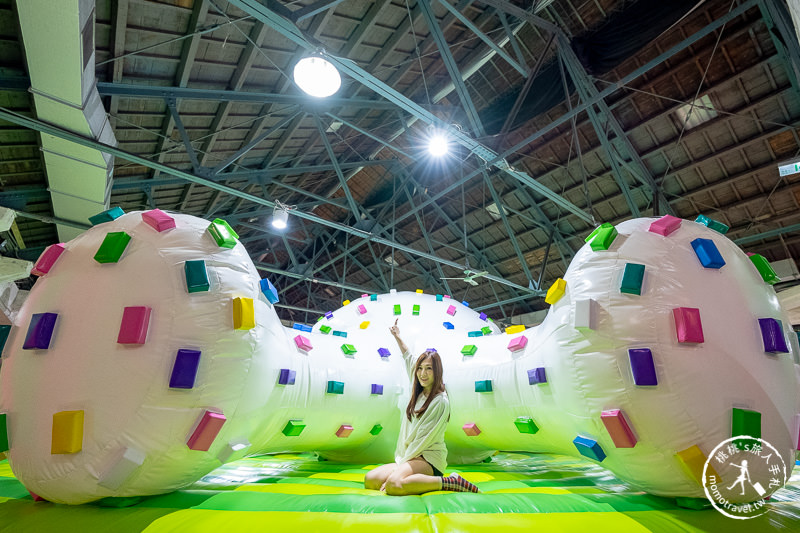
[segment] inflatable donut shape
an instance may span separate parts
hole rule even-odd
[[[792,465],[797,442],[798,393],[795,366],[799,348],[761,262],[749,258],[727,238],[702,224],[665,217],[600,226],[547,295],[552,309],[540,327],[500,331],[490,318],[447,296],[404,292],[362,296],[325,315],[313,326],[283,327],[272,307],[278,292],[260,276],[226,223],[155,211],[110,217],[71,242],[47,249],[34,269],[41,275],[17,318],[4,348],[0,379],[0,445],[5,432],[13,472],[33,494],[56,503],[81,503],[105,497],[158,494],[189,485],[221,464],[250,454],[281,451],[315,451],[331,459],[364,462],[391,461],[409,384],[400,355],[387,330],[396,319],[415,353],[433,347],[442,355],[452,414],[446,437],[451,464],[481,460],[500,448],[586,456],[642,490],[665,496],[703,496],[700,474],[707,454],[720,442],[739,433],[760,436],[778,449],[787,465]]]

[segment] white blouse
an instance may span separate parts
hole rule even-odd
[[[446,468],[447,449],[444,442],[444,435],[450,415],[450,408],[447,394],[443,392],[435,396],[425,413],[420,417],[414,415],[409,422],[404,409],[402,413],[402,419],[399,438],[395,453],[395,462],[399,465],[421,455],[430,464],[443,473]],[[408,373],[413,382],[413,376],[415,359],[406,351],[403,355]],[[415,407],[415,411],[420,409],[428,397],[420,393]]]

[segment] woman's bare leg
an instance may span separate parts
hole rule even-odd
[[[441,477],[433,476],[433,471],[431,465],[421,458],[414,458],[398,467],[386,480],[386,493],[392,495],[404,495],[421,494],[441,489]]]
[[[365,476],[364,484],[366,489],[377,490],[382,490],[383,486],[387,479],[398,466],[394,463],[389,463],[377,467],[368,472]]]

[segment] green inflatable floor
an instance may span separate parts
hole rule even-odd
[[[481,494],[437,492],[419,496],[394,497],[363,489],[363,476],[374,465],[351,465],[318,461],[314,454],[259,456],[225,465],[184,490],[160,496],[137,499],[110,499],[93,504],[70,506],[33,501],[23,486],[15,479],[7,461],[0,461],[0,532],[28,533],[169,532],[218,533],[232,531],[360,531],[471,532],[500,527],[502,531],[619,532],[705,532],[800,531],[800,473],[794,476],[788,485],[773,495],[766,515],[748,520],[729,519],[710,507],[702,510],[690,509],[708,503],[704,500],[680,501],[652,496],[634,491],[596,464],[561,456],[500,453],[487,463],[448,468],[480,486]]]

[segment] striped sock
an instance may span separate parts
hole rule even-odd
[[[466,480],[457,473],[454,473],[446,477],[441,477],[442,482],[442,486],[441,490],[445,491],[466,492],[471,492],[476,493],[480,492],[476,485]]]

